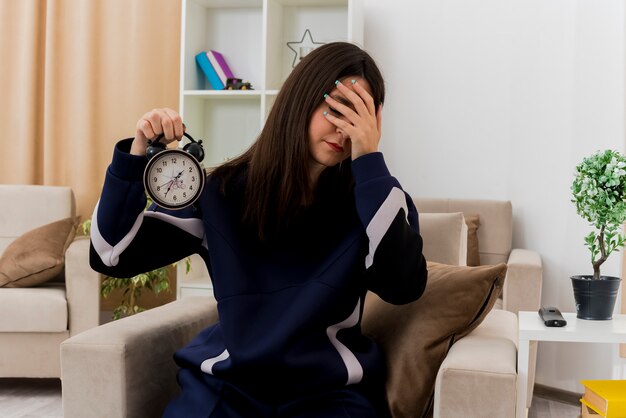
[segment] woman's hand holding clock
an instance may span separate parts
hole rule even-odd
[[[136,125],[136,134],[131,147],[131,154],[147,157],[147,163],[144,171],[143,180],[145,190],[155,204],[164,208],[174,210],[186,208],[194,203],[201,195],[205,182],[206,174],[201,163],[204,157],[204,151],[202,145],[202,140],[195,140],[185,131],[185,127],[179,114],[174,110],[166,108],[152,110],[143,115]],[[165,147],[173,141],[179,141],[185,136],[191,141],[183,147]]]
[[[144,114],[137,123],[135,137],[132,144],[131,150],[131,154],[145,156],[149,140],[155,139],[158,135],[163,134],[162,143],[167,144],[176,140],[180,141],[182,139],[185,129],[180,115],[174,110],[167,108],[162,108],[158,109],[154,109]]]

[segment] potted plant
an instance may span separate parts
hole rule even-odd
[[[177,263],[174,263],[169,266],[165,266],[151,271],[139,274],[130,278],[117,278],[109,276],[105,276],[102,281],[100,290],[102,297],[106,299],[118,288],[121,292],[121,298],[117,307],[113,310],[112,319],[115,320],[141,312],[146,309],[139,305],[139,300],[144,290],[147,289],[157,295],[164,291],[170,291],[170,286],[169,275],[171,267],[175,267]],[[79,226],[81,235],[89,236],[91,224],[91,220],[89,218]],[[192,265],[189,257],[185,258],[186,268],[188,274]]]
[[[626,239],[621,229],[626,219],[626,156],[614,150],[598,151],[584,159],[576,168],[575,177],[571,187],[573,197],[572,201],[576,206],[577,213],[594,228],[585,238],[585,245],[590,249],[593,275],[579,275],[571,277],[574,293],[578,318],[600,320],[611,319],[621,279],[617,277],[601,275],[600,266],[606,261],[610,254],[622,248]]]

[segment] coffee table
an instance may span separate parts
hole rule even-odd
[[[517,366],[518,373],[517,384],[517,394],[516,417],[523,418],[527,417],[527,389],[530,341],[572,342],[585,343],[626,343],[626,314],[614,315],[612,320],[584,320],[576,318],[576,313],[562,313],[568,324],[564,327],[546,327],[540,318],[538,312],[526,311],[520,311],[518,315],[519,331],[519,344]]]

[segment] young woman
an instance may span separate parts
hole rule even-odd
[[[144,211],[146,200],[142,181],[147,141],[162,133],[168,142],[182,138],[184,130],[180,116],[172,109],[156,109],[145,114],[137,123],[136,136],[118,142],[92,222],[92,267],[105,274],[125,278],[199,253],[207,263],[218,304],[219,322],[201,332],[190,344],[175,353],[181,394],[168,404],[165,417],[286,417],[384,417],[388,415],[384,390],[385,368],[381,354],[373,342],[361,334],[360,324],[365,295],[370,290],[393,305],[412,302],[422,295],[427,278],[417,213],[410,197],[390,173],[378,148],[381,129],[381,109],[385,94],[383,78],[373,59],[361,47],[338,41],[321,46],[306,56],[287,78],[255,143],[242,155],[210,171],[201,198],[191,207],[173,212],[154,207]]]

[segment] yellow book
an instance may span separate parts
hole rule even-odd
[[[626,418],[626,380],[581,380],[580,383],[586,388],[580,401],[603,417],[610,418]]]

